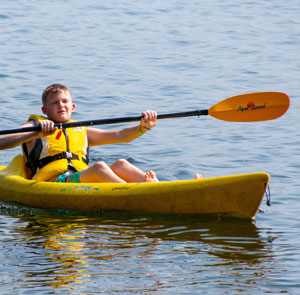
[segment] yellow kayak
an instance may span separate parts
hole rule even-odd
[[[219,177],[196,180],[170,181],[155,183],[132,183],[128,184],[100,183],[83,183],[79,184],[67,183],[41,182],[26,179],[23,156],[19,155],[14,158],[8,167],[0,166],[0,201],[19,204],[29,207],[52,209],[60,209],[86,211],[101,211],[106,210],[113,211],[117,210],[126,211],[149,212],[173,214],[209,214],[247,219],[254,219],[263,198],[269,179],[269,175],[263,172],[249,174]]]

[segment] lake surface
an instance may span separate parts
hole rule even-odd
[[[144,109],[155,109],[159,114],[208,108],[225,98],[242,93],[265,91],[279,91],[287,93],[292,101],[289,111],[277,120],[252,123],[231,123],[208,117],[160,120],[156,128],[131,143],[93,148],[91,152],[91,162],[102,160],[110,163],[123,156],[144,170],[153,169],[161,180],[190,179],[196,171],[207,177],[264,171],[271,175],[270,183],[272,206],[267,208],[265,198],[254,222],[219,218],[166,216],[133,214],[74,215],[60,212],[25,209],[0,204],[0,294],[216,294],[299,294],[300,226],[300,126],[299,121],[300,97],[300,4],[299,0],[221,1],[98,1],[94,0],[38,1],[2,0],[0,4],[0,41],[1,129],[17,128],[33,113],[40,114],[40,96],[45,87],[56,82],[66,84],[71,90],[76,106],[75,120],[99,119],[140,114]],[[20,153],[20,147],[0,152],[0,165],[7,165],[14,156]],[[133,124],[110,125],[101,128],[121,128]]]

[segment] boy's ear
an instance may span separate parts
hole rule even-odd
[[[47,111],[44,105],[43,107],[42,105],[41,109],[43,113],[43,114],[47,114]]]
[[[72,112],[76,111],[75,110],[75,104],[72,104]]]

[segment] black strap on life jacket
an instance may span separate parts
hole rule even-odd
[[[61,152],[61,153],[51,156],[46,157],[39,160],[31,161],[26,163],[26,166],[31,169],[31,170],[36,171],[37,168],[41,168],[50,163],[54,161],[62,159],[75,160],[79,160],[79,156],[70,152]],[[87,164],[88,164],[88,159],[82,158],[82,161]]]

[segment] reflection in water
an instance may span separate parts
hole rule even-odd
[[[71,283],[81,283],[88,282],[89,275],[86,271],[89,265],[88,264],[87,258],[84,254],[86,243],[84,237],[85,231],[85,227],[76,221],[66,224],[60,219],[49,219],[43,216],[30,217],[22,218],[23,221],[27,221],[28,225],[20,229],[26,238],[30,238],[29,246],[32,247],[32,242],[36,237],[40,242],[42,239],[42,248],[47,251],[44,252],[45,258],[43,262],[45,269],[41,269],[41,273],[37,272],[28,273],[27,275],[31,277],[43,275],[45,284],[54,287],[60,287],[65,286]],[[47,276],[44,275],[46,271]]]
[[[25,280],[44,287],[89,290],[89,292],[120,292],[125,290],[129,293],[148,290],[160,290],[174,288],[180,289],[187,284],[192,293],[194,288],[198,290],[203,280],[209,281],[214,279],[214,285],[226,285],[232,288],[238,280],[239,288],[247,290],[253,288],[257,278],[263,279],[266,273],[273,272],[269,263],[273,258],[268,241],[260,236],[259,232],[254,223],[248,221],[228,219],[205,218],[181,216],[142,215],[125,213],[119,214],[114,213],[97,216],[60,215],[54,212],[44,211],[27,211],[31,214],[12,212],[7,207],[0,212],[16,219],[12,230],[19,233],[18,239],[21,243],[25,243],[28,250],[35,253],[31,258],[32,262],[22,269],[22,273],[26,274]]]

